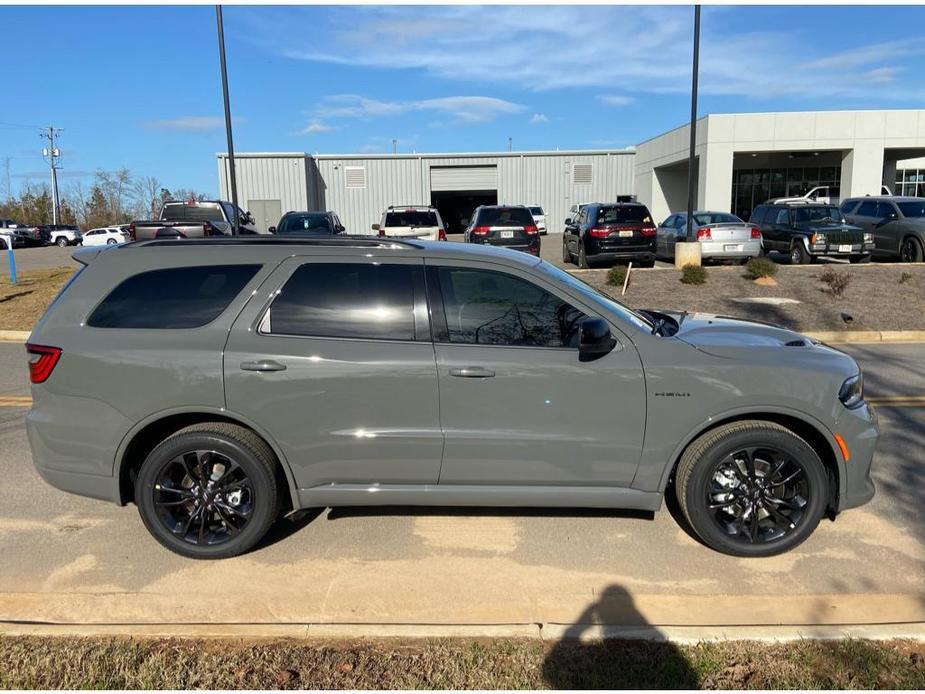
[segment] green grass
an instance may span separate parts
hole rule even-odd
[[[878,642],[855,640],[798,642],[775,644],[748,642],[711,642],[687,646],[643,641],[561,642],[551,644],[530,640],[422,640],[298,641],[77,639],[73,638],[0,637],[0,688],[161,689],[217,688],[324,689],[421,689],[632,688],[863,689],[876,688],[925,689],[925,644],[906,641]]]

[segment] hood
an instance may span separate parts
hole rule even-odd
[[[838,230],[839,231],[864,232],[862,228],[851,224],[814,224],[797,227],[803,231],[824,233]]]
[[[758,347],[809,347],[819,343],[798,332],[766,323],[702,313],[692,313],[672,311],[658,311],[674,319],[680,325],[675,337],[704,351],[718,354],[729,348]]]

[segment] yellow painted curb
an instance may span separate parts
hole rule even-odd
[[[809,331],[802,333],[813,339],[829,344],[846,343],[880,343],[884,342],[909,343],[916,343],[925,342],[925,330],[902,330],[898,331]]]
[[[28,341],[31,331],[0,330],[0,342],[5,342],[24,343]]]
[[[32,401],[31,396],[0,396],[0,407],[31,407]]]

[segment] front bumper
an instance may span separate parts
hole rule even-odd
[[[846,257],[871,254],[875,248],[874,244],[844,244],[814,244],[809,247],[810,252],[813,256],[836,257]],[[841,250],[841,247],[850,245],[850,250]]]
[[[867,403],[855,409],[843,409],[836,421],[834,431],[843,438],[849,450],[850,458],[846,461],[842,461],[838,503],[836,510],[840,511],[860,506],[871,500],[875,493],[875,488],[871,475],[871,467],[880,433],[876,414]]]

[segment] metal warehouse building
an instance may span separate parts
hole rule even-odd
[[[276,225],[282,214],[291,210],[335,210],[350,233],[372,233],[371,224],[379,222],[382,212],[390,205],[436,205],[451,233],[462,231],[461,225],[478,204],[536,204],[544,207],[551,230],[557,229],[573,204],[594,201],[609,201],[634,192],[634,152],[629,150],[605,151],[510,152],[502,153],[356,155],[311,155],[304,153],[235,153],[238,203],[253,214],[258,227],[263,230]],[[226,153],[217,155],[221,198],[231,200]]]

